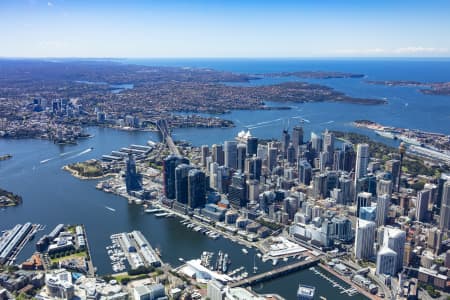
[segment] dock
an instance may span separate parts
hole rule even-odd
[[[298,262],[285,266],[266,272],[234,282],[229,284],[230,287],[234,287],[249,286],[266,281],[274,279],[293,272],[303,269],[309,268],[316,265],[320,262],[320,258],[311,258],[311,259]]]

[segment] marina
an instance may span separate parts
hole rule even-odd
[[[106,247],[107,252],[111,261],[112,268],[114,272],[121,272],[127,269],[127,264],[132,269],[137,269],[141,267],[158,267],[162,265],[162,261],[157,252],[149,243],[140,231],[134,231],[130,233],[120,233],[111,235],[111,240],[112,244]],[[128,264],[124,263],[128,261]]]

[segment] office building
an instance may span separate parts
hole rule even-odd
[[[358,219],[356,225],[355,244],[354,249],[356,258],[359,259],[367,260],[372,258],[374,253],[375,233],[375,222]]]
[[[186,164],[179,164],[175,169],[175,195],[176,201],[183,204],[187,204],[188,202],[188,179],[189,171],[193,169],[194,169],[194,167]]]
[[[164,285],[160,284],[155,284],[153,285],[144,285],[136,286],[133,290],[133,296],[135,300],[152,300],[167,299],[165,292]]]
[[[247,139],[246,147],[246,151],[248,156],[252,157],[253,155],[257,155],[258,143],[258,138],[251,136]]]
[[[371,206],[371,202],[372,194],[367,192],[359,192],[356,199],[356,206],[357,204],[356,211],[356,216],[359,217],[360,212],[360,208],[363,207]]]
[[[376,221],[377,227],[385,225],[386,223],[387,218],[390,205],[390,196],[387,194],[383,194],[385,195],[378,196],[377,199]]]
[[[290,136],[288,132],[289,131],[285,129],[284,131],[283,129],[281,141],[281,146],[283,158],[286,158],[287,156],[287,149],[290,143]]]
[[[397,255],[396,272],[401,271],[403,264],[404,249],[406,241],[406,234],[403,230],[396,228],[388,227],[384,227],[384,233],[383,246],[389,248],[394,251]]]
[[[303,144],[304,132],[302,127],[300,126],[296,126],[293,128],[292,135],[292,143],[295,149],[296,153],[296,157],[298,157],[299,153],[299,146]]]
[[[212,161],[218,163],[219,166],[223,166],[224,164],[224,155],[223,146],[220,144],[213,144],[212,147]]]
[[[440,217],[440,221],[439,225],[440,229],[444,231],[448,231],[450,228],[450,181],[446,181],[443,185],[442,189]]]
[[[231,185],[229,186],[228,199],[232,207],[238,209],[242,207],[246,207],[248,202],[247,197],[246,179],[244,174],[240,172],[236,172],[232,177]]]
[[[384,275],[389,275],[393,276],[396,274],[397,262],[397,253],[387,247],[382,247],[377,254],[376,267],[376,274],[379,275],[383,274]]]
[[[191,169],[188,174],[188,206],[193,209],[194,208],[204,207],[206,200],[206,182],[205,173],[197,169]]]
[[[238,144],[237,149],[237,170],[244,172],[245,168],[245,160],[247,156],[246,153],[246,145],[244,144]]]
[[[299,180],[302,184],[307,185],[309,185],[311,181],[312,172],[312,168],[308,161],[304,160],[303,160],[298,163],[299,168]]]
[[[400,161],[395,159],[390,160],[386,161],[385,166],[385,171],[389,172],[391,174],[392,178],[393,186],[397,187],[399,183],[400,177]]]
[[[259,180],[261,176],[262,164],[262,159],[258,157],[254,156],[246,159],[245,173],[247,173],[251,179],[254,179]]]
[[[210,280],[207,285],[207,297],[211,300],[223,300],[224,298],[224,293],[223,291],[224,287],[225,286],[216,280]]]
[[[277,148],[273,147],[269,147],[268,150],[268,159],[267,166],[270,171],[272,171],[275,167],[277,164]]]
[[[359,214],[359,218],[364,220],[376,222],[376,206],[370,206],[366,207],[361,207],[360,210]]]
[[[207,165],[207,158],[209,155],[209,149],[208,145],[202,145],[201,148],[201,165],[204,167],[208,166]]]
[[[224,165],[229,168],[236,170],[237,168],[237,142],[233,141],[225,141],[224,146]]]
[[[427,221],[427,216],[428,208],[431,196],[431,191],[429,190],[422,190],[417,193],[416,208],[416,220],[422,222],[423,222]]]
[[[125,177],[126,189],[128,193],[142,189],[142,177],[137,171],[136,167],[136,163],[133,155],[131,154],[130,153],[126,162],[126,172]]]
[[[367,144],[358,144],[357,147],[356,161],[355,174],[355,181],[363,177],[367,174],[367,169],[369,161],[369,145]]]
[[[189,164],[189,160],[181,156],[173,155],[169,155],[163,162],[163,174],[164,192],[165,196],[169,199],[176,199],[175,178],[175,170],[178,165],[183,164]]]

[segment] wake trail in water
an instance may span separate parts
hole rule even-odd
[[[244,127],[251,128],[249,127],[254,127],[258,128],[258,126],[269,124],[281,121],[282,120],[283,120],[282,118],[278,118],[278,119],[271,120],[269,121],[265,121],[254,124],[247,125]]]
[[[105,208],[113,212],[114,212],[116,211],[117,210],[108,206],[105,206]]]
[[[74,151],[70,151],[63,153],[60,154],[61,157],[74,153],[78,151],[79,150],[72,150]]]
[[[91,148],[89,148],[87,149],[82,151],[75,155],[69,157],[66,159],[72,159],[80,156],[90,152],[94,149]]]

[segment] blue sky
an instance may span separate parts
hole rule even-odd
[[[421,1],[411,0],[316,0],[276,1],[230,0],[226,1],[136,0],[109,1],[103,0],[0,0],[0,56],[7,57],[279,57],[283,58],[302,57],[450,57],[450,0]]]

